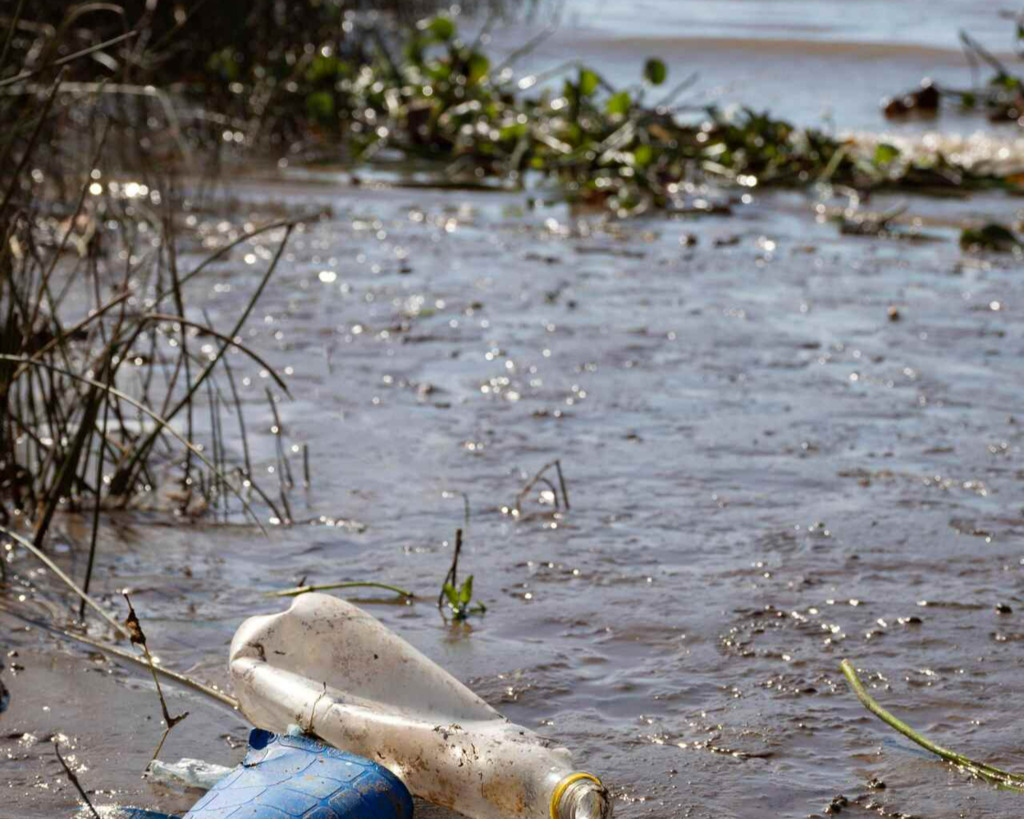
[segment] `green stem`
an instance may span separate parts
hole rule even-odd
[[[1024,792],[1024,775],[1011,773],[974,760],[938,745],[932,742],[886,710],[866,691],[853,666],[848,660],[843,660],[840,667],[852,691],[868,710],[888,725],[926,750],[984,780],[1008,788]]]
[[[396,586],[382,583],[351,581],[317,585],[306,585],[268,593],[267,596],[274,597],[293,597],[312,592],[351,588],[376,588],[391,591],[404,598],[412,599],[416,596],[411,592]]]

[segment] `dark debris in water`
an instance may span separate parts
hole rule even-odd
[[[918,88],[885,100],[882,104],[884,115],[893,120],[912,118],[934,119],[939,115],[945,103],[954,107],[960,112],[982,111],[990,122],[1020,125],[1024,123],[1024,78],[1007,67],[1005,63],[966,32],[961,32],[960,37],[965,55],[972,67],[984,66],[988,72],[985,79],[968,88],[959,88],[936,83],[929,78],[924,78]],[[1019,55],[1024,44],[1024,16],[1010,13],[1014,26],[1014,37]]]
[[[964,228],[961,233],[960,244],[964,250],[975,253],[982,252],[1010,253],[1024,251],[1024,243],[1013,229],[1005,225],[990,222],[978,227]]]

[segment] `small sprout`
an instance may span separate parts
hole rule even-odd
[[[458,621],[466,620],[473,613],[485,613],[487,609],[482,602],[472,603],[474,578],[471,574],[457,589],[452,583],[446,582],[443,587],[443,592],[447,600],[454,619]]]
[[[465,621],[470,615],[486,613],[487,607],[481,602],[473,603],[474,576],[470,575],[460,586],[457,575],[459,558],[461,554],[463,539],[462,529],[457,528],[452,563],[442,585],[437,604],[443,616],[446,601],[455,621]]]

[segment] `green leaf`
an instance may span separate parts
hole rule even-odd
[[[460,606],[459,601],[459,595],[452,584],[448,582],[446,582],[443,587],[443,592],[453,609],[458,610]]]
[[[329,57],[321,55],[317,55],[306,72],[306,80],[313,83],[323,80],[332,80],[341,73],[343,64],[340,60],[335,57]]]
[[[639,167],[643,168],[650,164],[653,158],[653,149],[648,145],[640,145],[635,150],[633,154],[634,163]]]
[[[667,68],[665,64],[662,60],[655,58],[651,58],[646,61],[643,73],[644,79],[652,85],[657,86],[662,84],[667,79]]]
[[[901,153],[899,149],[890,144],[884,143],[879,143],[876,147],[874,155],[874,162],[879,165],[887,165],[900,157]]]
[[[1021,80],[1017,77],[1001,72],[988,81],[988,87],[1009,91],[1016,91],[1020,86]]]
[[[445,42],[449,41],[455,36],[456,28],[455,23],[448,17],[439,15],[431,20],[426,26],[426,30],[435,37],[438,41]]]
[[[414,66],[422,66],[425,58],[424,50],[427,44],[427,38],[413,35],[409,38],[404,47],[403,51],[406,61]]]
[[[580,68],[578,88],[581,97],[589,97],[596,91],[599,85],[599,78],[597,74],[591,70],[586,68]]]
[[[453,72],[452,63],[448,61],[435,60],[423,67],[426,73],[432,81],[437,82],[449,80]]]
[[[518,139],[526,136],[528,132],[527,124],[517,123],[516,124],[504,126],[499,130],[499,140],[504,141]]]
[[[320,91],[307,95],[306,102],[307,111],[312,118],[325,123],[332,120],[335,110],[335,103],[333,95],[329,92],[325,91]]]
[[[608,99],[606,107],[607,113],[611,115],[627,115],[631,106],[631,99],[628,92],[622,91],[613,95]]]
[[[472,599],[474,577],[471,574],[463,584],[459,596],[460,604],[464,606],[469,604]]]
[[[473,53],[468,60],[467,72],[467,78],[469,85],[474,85],[480,82],[487,74],[490,68],[490,62],[487,57],[479,53]]]

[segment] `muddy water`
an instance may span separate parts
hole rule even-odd
[[[842,793],[850,816],[1011,817],[1021,815],[1020,797],[968,781],[869,718],[843,686],[838,661],[853,658],[882,701],[939,742],[1007,767],[1019,766],[1024,597],[1021,265],[1011,258],[967,258],[956,247],[956,221],[1020,207],[1004,199],[908,203],[932,242],[843,237],[798,195],[758,198],[728,216],[609,224],[574,217],[562,206],[531,211],[522,196],[262,182],[231,186],[238,217],[330,209],[295,236],[277,276],[247,326],[248,341],[288,376],[295,399],[278,405],[289,442],[310,446],[314,484],[291,498],[294,517],[312,522],[259,534],[241,521],[169,524],[162,515],[116,515],[105,528],[97,573],[102,600],[121,611],[117,590],[128,587],[162,662],[223,685],[229,637],[245,615],[281,608],[263,594],[300,581],[373,579],[410,587],[422,598],[410,606],[368,602],[376,614],[513,719],[564,742],[613,785],[620,817],[818,817]],[[60,777],[47,737],[61,735],[95,801],[183,810],[196,796],[139,779],[161,732],[156,697],[147,679],[3,615],[10,708],[0,718],[1,817],[70,816],[75,794]],[[241,757],[241,718],[187,694],[174,693],[170,708],[192,712],[166,743],[164,759],[192,756],[230,765]],[[463,513],[460,492],[468,494],[471,514],[462,564],[489,610],[460,628],[444,623],[433,604]],[[236,313],[265,265],[255,245],[244,248],[192,285],[221,322]],[[518,521],[504,513],[529,475],[555,457],[564,464],[572,509],[557,514],[532,493]],[[238,358],[263,470],[273,465],[264,377]],[[31,599],[63,616],[68,604],[25,558],[12,564]],[[56,546],[77,577],[85,570],[82,552]],[[66,541],[82,540],[86,522],[65,518]]]
[[[901,94],[918,86],[924,76],[956,89],[971,86],[971,73],[957,34],[965,30],[1012,66],[1014,62],[1014,24],[1001,14],[1008,7],[999,0],[905,0],[896,4],[885,0],[704,0],[567,0],[536,4],[539,10],[526,22],[494,32],[494,47],[505,53],[515,50],[555,21],[551,35],[520,60],[521,67],[543,71],[578,57],[624,88],[638,82],[647,56],[663,58],[670,71],[668,87],[695,73],[697,82],[677,102],[693,105],[744,105],[804,124],[841,130],[877,130],[883,127],[878,104],[884,96]],[[987,127],[983,120],[946,114],[940,128],[968,133]],[[934,121],[891,123],[895,131],[912,133],[936,128]]]

